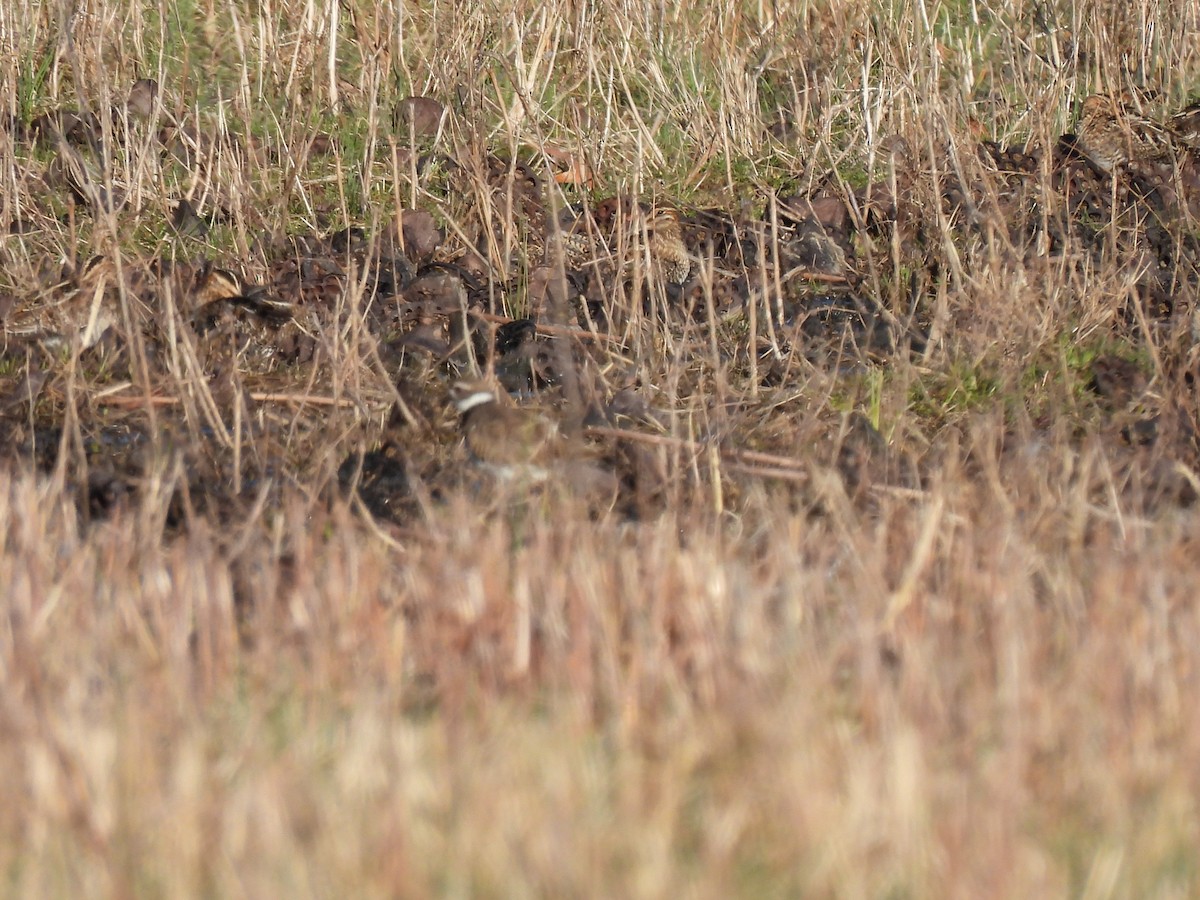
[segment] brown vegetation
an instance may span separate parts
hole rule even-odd
[[[1,0],[0,169],[0,447],[0,885],[23,896],[474,896],[1187,897],[1198,892],[1200,644],[1200,409],[1196,398],[1199,170],[1190,97],[1200,79],[1192,5],[1022,5],[714,4],[677,12],[649,3],[392,6],[360,3],[192,4],[55,7]],[[458,404],[494,386],[490,417],[534,433],[510,460],[463,436]]]

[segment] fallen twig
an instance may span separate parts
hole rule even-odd
[[[784,477],[794,480],[808,480],[808,466],[804,461],[789,457],[761,452],[722,447],[718,449],[721,459],[741,470],[770,477]],[[589,426],[583,430],[591,436],[634,441],[662,446],[668,446],[698,452],[708,447],[704,443],[666,435],[652,434],[603,426]]]
[[[573,337],[583,340],[589,340],[600,342],[621,343],[620,338],[606,333],[587,330],[569,326],[548,325],[534,323],[537,333],[553,336]],[[517,320],[510,317],[475,310],[471,310],[470,315],[485,321],[496,324],[509,324]]]
[[[293,403],[303,405],[328,406],[347,408],[357,407],[361,404],[347,398],[337,398],[319,395],[288,393],[260,392],[248,392],[244,395],[257,402],[278,403]],[[147,404],[158,406],[176,406],[184,402],[179,396],[150,395],[128,396],[103,394],[94,398],[103,405],[125,408],[134,408]]]

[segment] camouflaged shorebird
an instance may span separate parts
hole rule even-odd
[[[673,208],[659,207],[647,215],[645,225],[651,259],[658,269],[659,273],[667,283],[681,284],[687,280],[691,269],[691,260],[685,243],[683,239],[679,213]]]
[[[644,240],[652,272],[668,284],[683,284],[691,272],[692,260],[684,240],[679,210],[670,207],[637,202],[626,196],[617,196],[601,201],[596,207],[595,218],[601,229],[609,233],[614,244],[619,243],[618,230],[624,230],[624,237],[636,246]]]
[[[1191,103],[1181,111],[1172,116],[1170,124],[1171,130],[1193,149],[1200,148],[1200,100]]]
[[[1190,107],[1172,118],[1167,125],[1160,124],[1139,114],[1123,101],[1102,95],[1091,95],[1083,101],[1080,119],[1076,129],[1075,147],[1102,171],[1112,174],[1123,166],[1136,171],[1170,163],[1181,154],[1196,152],[1196,140],[1200,135],[1200,107]]]

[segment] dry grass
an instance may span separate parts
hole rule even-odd
[[[0,104],[15,125],[0,136],[5,392],[0,423],[11,458],[0,482],[0,891],[13,896],[1193,897],[1200,893],[1200,661],[1197,411],[1190,325],[1197,278],[1180,263],[1165,315],[1140,302],[1144,260],[1119,213],[1048,250],[1013,220],[1068,216],[1045,157],[1023,197],[976,152],[981,137],[1045,150],[1072,126],[1073,105],[1088,92],[1155,88],[1154,109],[1174,109],[1200,85],[1199,14],[1192,3],[715,3],[679,11],[649,2],[440,4],[182,3],[68,7],[0,0]],[[208,258],[254,282],[282,234],[390,228],[398,205],[434,210],[455,245],[477,247],[492,268],[490,313],[520,313],[530,269],[520,198],[487,185],[486,152],[520,155],[548,176],[547,146],[589,166],[595,190],[550,184],[550,207],[617,194],[775,216],[775,197],[891,183],[918,225],[856,232],[857,290],[928,341],[866,362],[856,353],[811,360],[777,333],[772,290],[718,327],[710,282],[700,314],[678,317],[633,250],[601,311],[617,340],[591,357],[602,393],[638,381],[664,423],[638,438],[662,473],[652,501],[600,512],[569,491],[479,490],[443,399],[456,362],[390,354],[373,330],[367,279],[352,271],[313,336],[312,365],[210,379],[181,292],[146,310],[130,275],[151,260]],[[127,193],[117,212],[46,189],[57,153],[16,139],[17,126],[64,105],[105,111],[146,75],[163,83],[165,112],[217,139],[203,184],[133,124],[93,184]],[[20,344],[23,317],[112,298],[119,348]],[[408,93],[438,96],[452,108],[436,146],[462,168],[420,178],[390,111]],[[389,516],[338,487],[342,461],[383,444],[405,457],[413,483]],[[1147,385],[1126,407],[1087,390],[1097,357],[1131,360]],[[138,462],[127,491],[97,511],[98,436]],[[186,193],[228,215],[204,240],[170,230],[170,202]],[[1196,228],[1186,209],[1163,229],[1182,247]],[[973,197],[958,209],[943,196],[950,175]],[[309,154],[321,132],[337,139],[331,156]]]

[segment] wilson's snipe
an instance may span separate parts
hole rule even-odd
[[[636,243],[643,239],[654,271],[667,283],[680,284],[686,281],[691,270],[691,259],[684,239],[678,210],[665,206],[655,206],[635,201],[625,195],[602,200],[596,207],[595,217],[602,230],[610,232],[615,239],[620,229]]]
[[[1178,113],[1172,116],[1171,125],[1172,131],[1192,147],[1196,147],[1200,142],[1200,101],[1195,101]]]
[[[686,281],[691,269],[691,260],[683,238],[678,210],[670,208],[660,207],[647,216],[645,224],[650,254],[665,281],[674,284],[681,284]]]
[[[1091,160],[1093,164],[1106,173],[1112,173],[1123,165],[1135,170],[1170,162],[1175,155],[1189,148],[1189,131],[1196,129],[1195,110],[1187,110],[1172,119],[1169,125],[1163,125],[1142,116],[1118,99],[1100,95],[1091,95],[1083,101],[1081,115],[1076,131],[1076,148]]]

